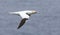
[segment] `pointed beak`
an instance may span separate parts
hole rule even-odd
[[[37,13],[36,11],[35,13]]]

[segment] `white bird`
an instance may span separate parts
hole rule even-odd
[[[22,26],[23,26],[26,20],[28,20],[31,15],[37,13],[35,10],[26,10],[24,11],[13,12],[9,12],[10,14],[14,14],[18,15],[22,17],[22,19],[17,29],[18,29]]]

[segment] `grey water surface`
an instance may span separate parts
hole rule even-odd
[[[60,35],[60,0],[0,0],[0,35]],[[31,16],[29,20],[27,20],[29,21],[25,23],[24,26],[23,26],[19,29],[17,29],[17,27],[21,20],[21,17],[16,15],[11,15],[7,12],[13,12],[17,11],[15,12],[20,11],[22,10],[36,10],[38,13]]]

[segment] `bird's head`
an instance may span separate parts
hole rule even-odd
[[[27,13],[26,14],[30,16],[33,14],[38,13],[34,10],[30,10],[32,11],[27,11]]]
[[[38,13],[34,10],[32,10],[32,14]]]

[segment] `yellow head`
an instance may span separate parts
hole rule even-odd
[[[34,10],[32,10],[32,14],[38,13]]]

